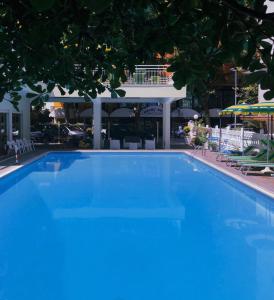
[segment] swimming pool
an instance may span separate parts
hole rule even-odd
[[[183,154],[176,153],[51,153],[0,180],[0,299],[15,300],[142,300],[198,300],[202,299],[217,300],[265,300],[274,295],[274,204],[273,200]]]

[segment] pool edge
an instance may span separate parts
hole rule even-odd
[[[17,171],[22,168],[27,166],[35,161],[40,159],[53,151],[48,151],[41,153],[36,156],[35,156],[24,161],[23,163],[10,166],[8,167],[11,168],[5,171],[1,171],[3,172],[0,174],[0,180],[16,171]]]
[[[168,153],[178,153],[178,154],[182,153],[196,160],[201,162],[206,165],[238,181],[246,186],[259,192],[269,197],[274,201],[274,193],[267,191],[263,189],[259,186],[246,180],[242,177],[234,174],[229,171],[219,167],[212,163],[200,157],[194,155],[186,150],[178,149],[170,150],[161,149],[157,150],[139,150],[135,152],[148,153],[153,153],[157,152]],[[34,162],[51,153],[65,152],[74,153],[80,152],[85,153],[108,153],[112,152],[117,153],[128,153],[126,152],[132,153],[132,150],[101,150],[62,150],[46,151],[32,158],[28,159],[21,164],[13,166],[8,170],[3,172],[0,176],[0,180],[5,177],[18,170]]]
[[[183,150],[179,151],[191,157],[196,160],[197,160],[222,173],[228,176],[233,179],[238,181],[243,184],[269,197],[273,200],[274,200],[274,193],[267,191],[263,189],[259,186],[246,180],[242,177],[238,175],[236,175],[223,168],[221,168],[217,166],[212,163],[207,161],[200,157],[198,157],[187,151]]]

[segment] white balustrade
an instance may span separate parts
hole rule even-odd
[[[150,85],[148,86],[154,85],[159,86],[173,85],[173,83],[172,79],[173,73],[167,71],[168,66],[166,65],[136,65],[135,68],[135,72],[132,74],[127,71],[126,70],[127,80],[123,85]]]
[[[121,83],[123,87],[124,86],[140,85],[145,86],[171,86],[173,85],[173,81],[172,79],[173,73],[167,71],[168,65],[136,65],[135,67],[135,71],[136,72],[132,73],[127,70],[124,71],[127,79],[125,82]],[[99,77],[103,76],[105,71],[101,69]],[[96,68],[93,72],[94,76],[98,71]]]
[[[256,133],[252,131],[246,131],[242,129],[238,130],[231,129],[227,128],[222,128],[221,130],[217,127],[213,128],[211,128],[211,137],[219,139],[221,132],[221,143],[226,143],[232,147],[237,148],[241,150],[246,147],[252,145],[260,147],[261,145],[260,141],[262,140],[266,140],[267,138],[267,134],[257,133]]]

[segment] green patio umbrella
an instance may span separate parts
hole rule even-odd
[[[270,139],[272,139],[272,125],[272,121],[274,113],[274,102],[262,102],[256,104],[250,105],[244,104],[246,103],[231,106],[223,110],[220,114],[221,115],[234,114],[238,115],[257,114],[267,114],[268,116],[268,125],[269,123],[269,118],[271,115],[271,126],[269,126],[271,129],[268,133],[267,150],[267,162],[269,162],[270,148]]]
[[[229,107],[226,108],[220,112],[220,130],[219,147],[219,151],[221,147],[221,117],[224,115],[233,115],[231,114],[238,115],[249,114],[250,105],[243,103],[241,104],[233,105]]]
[[[262,103],[258,103],[251,105],[250,106],[252,113],[256,112],[257,113],[265,114],[274,115],[274,102],[260,102]]]
[[[263,102],[255,104],[254,104],[250,106],[250,113],[254,115],[255,114],[263,114],[268,116],[268,126],[269,130],[268,131],[267,150],[267,162],[269,162],[270,148],[270,140],[274,139],[273,138],[272,129],[273,118],[274,112],[274,102]]]
[[[250,113],[249,110],[251,106],[247,104],[243,103],[244,104],[233,105],[224,109],[220,113],[221,116],[225,115],[229,115],[233,114],[238,115],[244,114],[248,114]]]

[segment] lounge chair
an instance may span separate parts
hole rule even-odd
[[[263,163],[256,162],[258,163],[247,163],[242,165],[241,168],[241,172],[246,175],[247,175],[248,171],[249,171],[253,168],[260,169],[267,169],[267,173],[274,173],[274,169],[272,170],[269,168],[274,168],[274,162],[268,162],[270,163],[261,162]]]
[[[110,139],[110,149],[113,150],[119,150],[121,149],[121,145],[120,140],[112,139]]]
[[[240,152],[235,146],[231,145],[230,145],[228,140],[225,140],[221,145],[220,149],[216,157],[216,161],[224,161],[222,160],[228,156],[237,155],[241,154],[240,153]]]
[[[257,161],[262,161],[266,160],[267,151],[266,149],[261,149],[257,155],[235,156],[230,156],[226,158],[228,159],[226,164],[232,166],[232,164],[237,164],[235,165],[242,163],[240,162]]]
[[[269,155],[268,160],[266,156],[262,157],[259,159],[248,160],[240,161],[237,162],[238,166],[240,166],[240,170],[244,169],[245,166],[249,164],[256,165],[272,163],[274,163],[274,152],[273,152]]]
[[[241,152],[239,151],[229,154],[224,154],[224,156],[228,162],[231,159],[238,158],[249,155],[253,155],[254,154],[255,156],[255,151],[258,149],[251,145],[250,145]]]
[[[148,150],[155,150],[155,139],[151,140],[145,140],[145,149]]]

